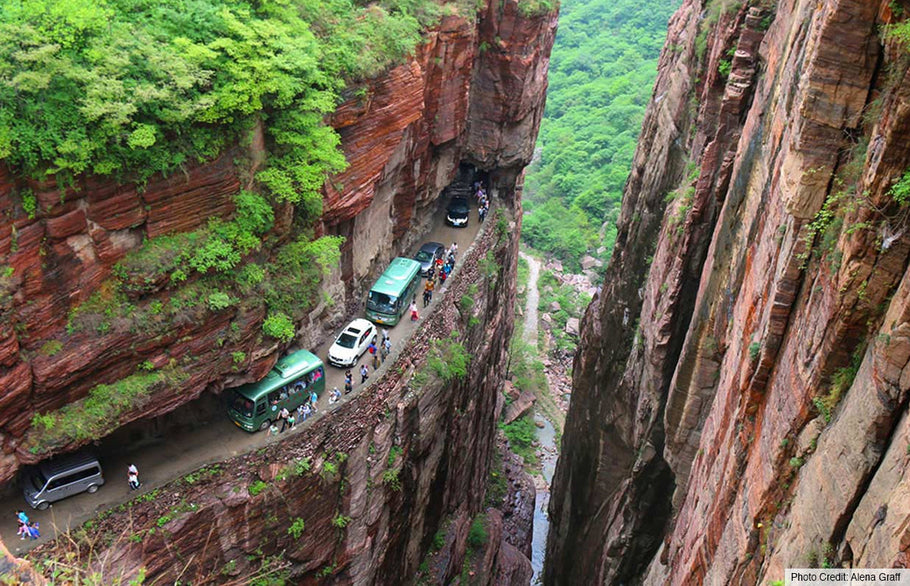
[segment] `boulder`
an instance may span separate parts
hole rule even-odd
[[[555,301],[550,304],[549,308],[551,312],[556,312],[561,310],[561,305],[557,302]]]
[[[598,262],[593,256],[587,255],[581,259],[580,263],[583,270],[588,270],[596,266]]]
[[[530,391],[523,391],[518,398],[506,407],[503,417],[503,423],[508,424],[519,418],[529,411],[535,400],[535,396]]]
[[[568,318],[565,329],[566,333],[570,335],[577,336],[579,335],[579,318]]]

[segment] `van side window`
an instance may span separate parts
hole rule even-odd
[[[99,474],[100,474],[100,469],[96,466],[71,474],[56,478],[50,482],[48,489],[51,490],[77,482]]]
[[[264,414],[266,410],[266,401],[260,399],[256,406],[256,414],[259,415]]]

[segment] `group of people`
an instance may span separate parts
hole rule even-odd
[[[457,243],[453,242],[452,246],[448,249],[445,255],[445,262],[442,258],[438,258],[431,266],[428,272],[423,297],[424,308],[428,306],[432,300],[433,293],[436,287],[436,280],[438,276],[440,286],[444,285],[455,265],[458,248]],[[412,321],[416,321],[420,317],[417,313],[416,303],[412,303],[411,308],[411,317]]]
[[[37,539],[40,537],[39,526],[38,522],[31,521],[23,510],[17,510],[17,516],[18,526],[17,535],[23,540],[27,538],[30,539]]]
[[[381,332],[382,339],[377,343],[375,336],[367,348],[372,365],[373,371],[377,370],[388,357],[391,352],[392,345],[388,330],[383,328]],[[353,374],[349,368],[345,373],[344,394],[349,394],[353,389]],[[365,361],[360,367],[359,371],[362,385],[368,380],[370,372],[370,368]],[[337,401],[341,396],[339,391],[335,400]],[[336,386],[333,393],[338,391]],[[330,402],[334,402],[330,398]]]
[[[277,420],[270,425],[268,435],[275,435],[283,432],[287,429],[293,429],[298,422],[303,422],[310,416],[317,412],[317,406],[318,396],[316,392],[311,390],[307,399],[294,410],[290,410],[284,407],[279,411]],[[281,426],[279,430],[278,423],[280,421]],[[336,386],[335,391],[338,391]]]
[[[483,222],[489,210],[489,201],[482,182],[478,181],[474,183],[475,195],[477,200],[479,221]]]

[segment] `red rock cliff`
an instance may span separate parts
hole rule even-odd
[[[78,446],[91,438],[67,441],[39,451],[30,441],[33,417],[81,400],[96,385],[118,381],[135,372],[138,364],[177,365],[185,376],[110,422],[109,432],[134,420],[165,414],[206,392],[262,377],[284,348],[262,337],[263,309],[236,306],[216,312],[200,306],[178,320],[165,320],[148,309],[180,293],[165,276],[149,275],[125,305],[127,315],[104,313],[114,303],[110,276],[116,263],[151,237],[197,229],[213,218],[229,218],[234,212],[233,195],[249,185],[250,167],[262,158],[260,140],[245,148],[238,147],[213,161],[139,187],[89,176],[65,191],[52,184],[17,179],[0,163],[0,401],[0,482],[12,479],[20,466]],[[342,302],[314,307],[298,327],[297,345],[310,347],[337,325],[347,304],[361,298],[363,284],[394,256],[414,244],[436,208],[441,191],[454,177],[461,162],[469,162],[490,173],[490,181],[510,206],[522,168],[529,161],[543,108],[549,52],[555,34],[556,14],[523,16],[515,1],[491,2],[471,18],[451,15],[443,18],[407,62],[351,91],[330,120],[340,133],[349,168],[326,185],[323,216],[316,232],[346,235],[340,269],[324,282],[326,294]],[[98,321],[87,328],[71,328],[74,311],[89,298],[101,307]],[[275,227],[267,242],[276,247],[290,238],[292,209],[277,210]],[[28,213],[21,193],[28,188],[35,194],[36,210]],[[248,356],[238,373],[231,354]]]
[[[586,313],[574,373],[574,390],[554,486],[545,583],[753,584],[783,579],[783,568],[827,564],[866,567],[907,566],[910,508],[905,489],[908,439],[910,244],[908,212],[889,193],[910,166],[910,55],[907,48],[881,37],[882,26],[906,14],[905,3],[857,0],[754,2],[686,1],[671,21],[657,81],[625,193],[616,246],[603,289]]]

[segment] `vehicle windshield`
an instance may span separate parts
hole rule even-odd
[[[420,250],[415,257],[416,261],[423,263],[432,260],[433,256],[430,252],[424,250]]]
[[[395,312],[398,298],[381,293],[370,291],[367,304],[369,309],[380,312],[391,313]]]
[[[235,392],[234,398],[232,404],[232,408],[238,413],[246,417],[252,417],[254,404],[252,400]]]
[[[47,481],[43,474],[39,471],[35,471],[31,479],[35,490],[40,491],[43,489],[47,482]]]
[[[356,342],[356,337],[351,335],[347,333],[343,333],[336,339],[336,344],[344,348],[350,349],[355,347]]]

